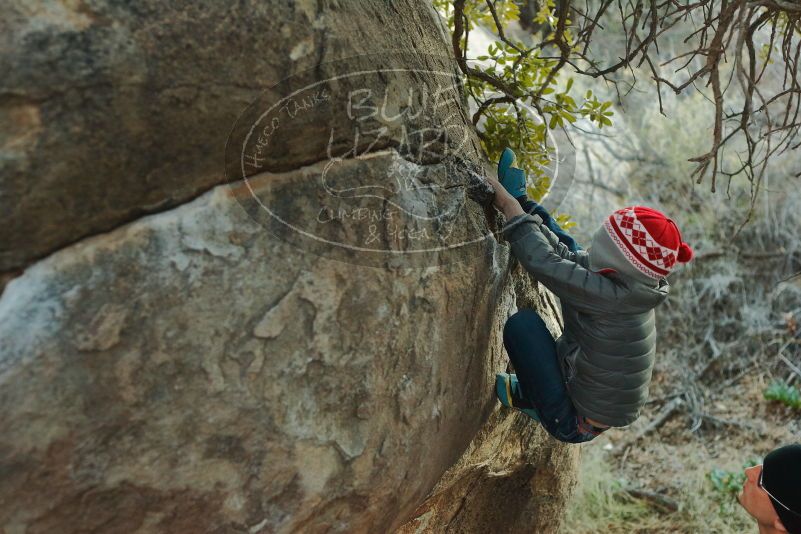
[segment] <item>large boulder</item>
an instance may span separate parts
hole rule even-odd
[[[2,268],[9,279],[0,300],[0,532],[390,532],[427,513],[428,524],[479,528],[493,507],[488,494],[513,490],[534,476],[556,481],[515,495],[521,512],[500,529],[559,524],[558,509],[574,479],[575,449],[555,444],[537,427],[498,409],[493,393],[494,373],[506,367],[500,329],[516,305],[532,305],[554,320],[545,292],[520,286],[528,277],[510,268],[509,250],[491,234],[500,221],[487,203],[480,149],[465,112],[460,84],[440,22],[427,1],[204,4],[203,8],[158,1],[127,6],[103,0],[89,4],[12,2],[1,36],[0,64],[10,76],[0,83],[0,109],[14,120],[5,124],[0,181]],[[351,58],[366,44],[383,53]],[[275,136],[264,129],[284,116]],[[428,107],[424,94],[442,96]]]
[[[81,238],[109,230],[138,217],[186,202],[226,180],[222,163],[226,140],[237,118],[258,97],[276,100],[288,83],[302,84],[383,66],[454,72],[442,31],[429,3],[416,0],[377,2],[369,0],[284,2],[249,0],[234,3],[222,0],[193,3],[157,0],[72,2],[13,0],[4,3],[0,26],[0,215],[0,277]],[[286,171],[321,160],[330,144],[336,154],[353,150],[353,128],[331,129],[352,122],[346,106],[330,106],[327,112],[297,116],[267,155],[260,170]],[[394,128],[380,135],[363,133],[358,149],[381,148],[402,143],[403,132]],[[460,108],[451,102],[441,109],[405,123],[460,115]],[[437,86],[435,76],[408,72],[409,87]],[[390,110],[403,105],[405,94],[392,94]],[[349,78],[335,90],[345,95]]]
[[[513,297],[506,285],[507,250],[488,239],[482,256],[431,268],[374,269],[321,258],[280,242],[247,216],[227,186],[220,186],[192,202],[75,244],[37,263],[9,284],[0,302],[0,467],[0,523],[13,532],[130,531],[145,527],[164,532],[323,531],[329,528],[352,532],[387,531],[412,512],[442,474],[462,453],[493,408],[492,375],[504,364],[497,337]],[[392,151],[376,158],[398,158]]]
[[[496,413],[482,433],[495,437],[474,439],[497,404],[492,394],[493,373],[505,366],[499,331],[516,298],[508,279],[508,249],[487,238],[481,255],[426,268],[365,268],[312,255],[273,237],[247,215],[236,198],[238,191],[221,185],[193,202],[75,244],[37,263],[9,284],[0,302],[0,452],[0,523],[11,532],[146,531],[169,532],[366,532],[389,531],[410,517],[441,476],[472,442],[470,464],[515,463],[517,472],[511,480],[495,477],[493,484],[475,484],[480,470],[468,476],[476,502],[463,509],[486,522],[500,487],[517,494],[518,515],[505,517],[509,528],[538,521],[556,525],[559,516],[533,496],[544,493],[561,503],[572,480],[571,469],[554,471],[546,467],[569,454],[534,425]],[[373,154],[370,169],[401,160],[394,150]],[[463,496],[447,494],[436,499],[437,506],[457,506]],[[365,169],[352,159],[343,164],[342,172]],[[304,181],[300,170],[282,179],[296,183]],[[542,484],[541,473],[557,481]],[[526,483],[540,486],[538,491],[525,490]]]

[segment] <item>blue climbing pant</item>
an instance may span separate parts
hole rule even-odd
[[[503,342],[516,373],[523,395],[538,415],[542,425],[552,436],[561,441],[569,443],[579,443],[592,440],[603,431],[588,424],[584,418],[578,414],[569,396],[558,359],[555,342],[542,319],[533,309],[523,309],[514,314],[506,321],[503,332]]]

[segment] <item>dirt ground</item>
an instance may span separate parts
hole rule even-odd
[[[715,490],[709,476],[713,469],[722,469],[735,473],[743,472],[743,464],[751,460],[759,463],[765,454],[780,445],[798,441],[801,434],[801,417],[790,409],[764,399],[763,391],[776,377],[770,368],[783,372],[778,365],[754,365],[730,378],[712,379],[702,406],[691,408],[685,401],[659,426],[632,444],[631,439],[650,425],[676,394],[682,367],[664,362],[654,372],[650,400],[638,421],[626,429],[612,429],[581,448],[587,477],[581,482],[569,512],[564,532],[756,532],[756,525],[738,505],[733,494]],[[677,509],[668,509],[645,498],[633,499],[620,488],[642,490],[663,497]],[[693,417],[692,412],[705,414],[702,418]],[[719,392],[712,392],[723,385]]]

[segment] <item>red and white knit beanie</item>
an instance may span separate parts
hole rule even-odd
[[[657,279],[667,276],[676,264],[689,262],[693,256],[693,251],[689,245],[683,242],[680,232],[675,222],[657,210],[642,206],[631,206],[614,211],[604,222],[603,226],[615,245],[633,267],[650,278]]]

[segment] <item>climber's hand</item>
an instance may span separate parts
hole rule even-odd
[[[516,201],[500,183],[498,180],[488,175],[487,180],[493,188],[495,193],[493,199],[493,203],[495,207],[502,211],[504,207],[507,203],[516,202]]]
[[[503,212],[507,220],[517,215],[523,214],[525,213],[517,200],[502,186],[498,180],[491,176],[487,176],[486,178],[495,191],[493,202],[494,206],[502,212]]]

